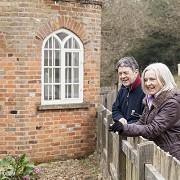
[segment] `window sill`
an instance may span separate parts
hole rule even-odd
[[[47,110],[63,110],[67,109],[65,110],[70,109],[86,109],[90,107],[90,104],[86,102],[82,102],[84,103],[69,104],[55,105],[38,105],[37,109],[40,111]]]

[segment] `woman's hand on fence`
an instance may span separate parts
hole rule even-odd
[[[115,132],[119,132],[120,135],[123,131],[123,124],[120,122],[116,122],[111,126],[109,127],[109,131],[113,131],[115,134]]]
[[[123,124],[127,124],[127,120],[125,118],[121,118],[120,120],[119,118],[119,122],[121,122]]]

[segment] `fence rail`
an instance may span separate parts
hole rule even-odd
[[[126,138],[118,135],[117,133],[109,132],[108,130],[109,126],[112,122],[112,116],[111,111],[107,109],[102,105],[99,110],[98,125],[98,146],[101,152],[103,160],[104,160],[106,168],[109,174],[113,180],[173,180],[180,180],[180,161],[170,155],[162,150],[151,141],[149,141],[141,137],[130,137]]]

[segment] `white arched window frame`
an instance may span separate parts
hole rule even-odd
[[[77,36],[71,32],[65,29],[61,29],[54,32],[44,39],[42,47],[42,93],[41,104],[44,105],[67,104],[79,103],[83,103],[83,80],[84,76],[83,63],[83,44]]]

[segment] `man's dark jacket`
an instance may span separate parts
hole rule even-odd
[[[131,115],[133,109],[136,113],[141,115],[144,107],[143,102],[142,104],[143,99],[145,96],[144,92],[142,91],[141,84],[141,80],[139,76],[132,85],[131,88],[126,88],[123,84],[121,87],[119,91],[115,102],[113,103],[112,108],[112,117],[115,122],[119,120],[121,118],[125,118],[129,124],[136,122],[139,120],[139,117],[136,117]]]

